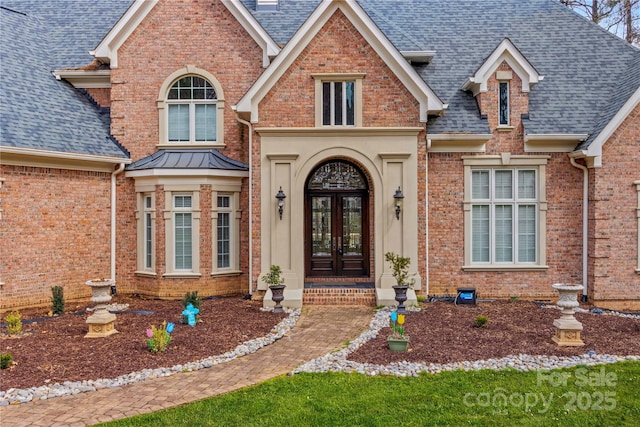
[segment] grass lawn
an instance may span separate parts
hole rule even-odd
[[[499,371],[460,371],[421,376],[416,378],[372,377],[356,374],[303,374],[279,378],[238,391],[175,408],[105,424],[109,426],[342,426],[458,426],[465,425],[488,426],[640,426],[640,362],[625,362],[618,364],[535,372]]]

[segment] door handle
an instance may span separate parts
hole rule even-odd
[[[339,255],[343,255],[342,241],[342,237],[338,237],[338,251]]]
[[[332,251],[335,251],[336,249],[336,239],[334,236],[332,239]]]

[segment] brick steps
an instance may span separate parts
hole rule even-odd
[[[370,306],[372,307],[376,305],[376,296],[374,288],[362,288],[333,286],[321,287],[305,288],[303,292],[303,305],[333,305],[356,306]]]

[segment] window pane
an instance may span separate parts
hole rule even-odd
[[[355,100],[355,85],[353,81],[348,81],[350,82],[346,82],[346,95],[345,93],[346,101],[346,125],[355,125],[355,108],[354,104]]]
[[[169,141],[189,141],[189,105],[185,104],[170,104],[168,111],[168,125]]]
[[[522,170],[518,172],[518,195],[519,199],[536,199],[536,174],[534,170]]]
[[[509,125],[509,111],[508,82],[500,82],[499,85],[499,125]]]
[[[145,255],[144,253],[145,259],[145,268],[150,269],[152,266],[152,228],[151,213],[146,213],[145,216]],[[151,198],[146,198],[149,200]]]
[[[217,207],[221,208],[226,207],[226,208],[230,207],[230,197],[226,196],[218,196],[217,201]]]
[[[536,221],[536,210],[535,205],[520,205],[518,208],[518,262],[536,262],[536,230],[537,226]]]
[[[213,104],[197,104],[195,107],[195,125],[196,141],[216,141],[216,113],[217,105]]]
[[[192,270],[192,213],[175,213],[175,268],[181,270]]]
[[[512,170],[495,170],[495,199],[513,199],[513,193]]]
[[[513,207],[510,205],[496,205],[495,210],[495,262],[513,262],[513,222],[512,217]]]
[[[217,264],[218,268],[227,268],[231,266],[230,263],[230,213],[226,212],[218,213],[218,222],[217,231],[218,235],[217,248],[217,255],[218,259]]]
[[[472,262],[489,262],[489,206],[483,205],[476,205],[472,207]]]
[[[490,198],[489,189],[489,171],[473,171],[472,176],[472,199],[478,200],[485,199],[485,200]]]
[[[322,120],[322,125],[331,125],[331,84],[328,82],[323,82],[322,87]]]
[[[191,196],[190,196],[184,195],[186,196],[175,196],[174,199],[174,206],[177,208],[189,208],[193,205],[192,204]]]
[[[342,117],[343,111],[343,82],[334,82],[334,125],[343,125],[343,115]]]

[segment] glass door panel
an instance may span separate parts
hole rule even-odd
[[[342,230],[341,255],[347,256],[352,255],[356,255],[360,256],[363,254],[362,249],[362,198],[357,196],[342,197]]]
[[[311,202],[312,240],[312,256],[331,256],[332,252],[331,246],[332,244],[332,202],[331,197],[313,197]]]

